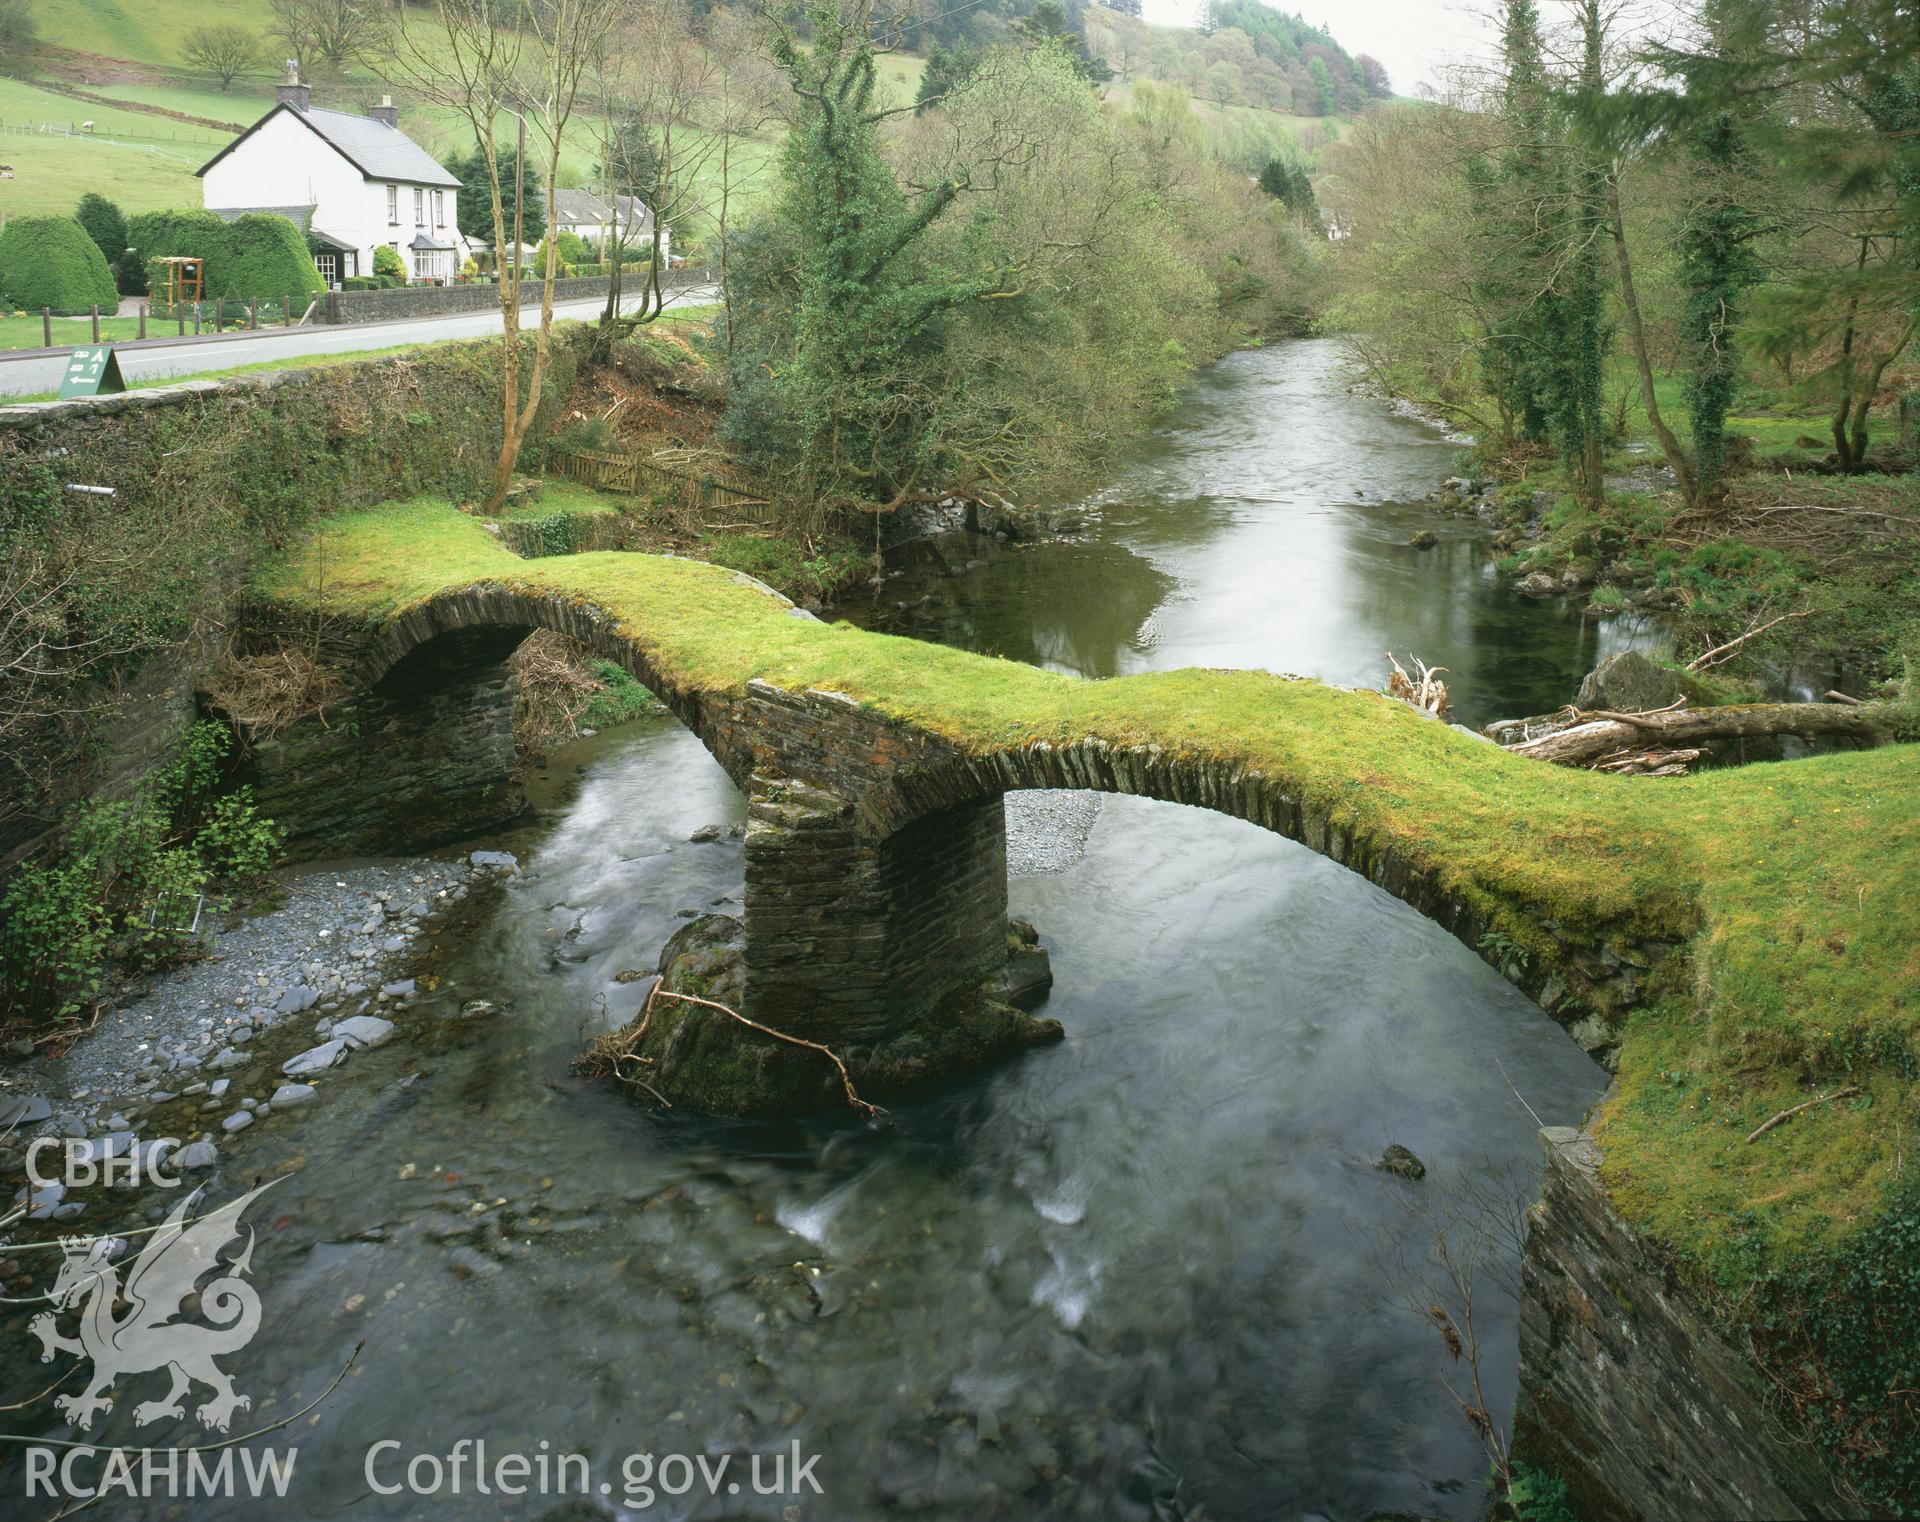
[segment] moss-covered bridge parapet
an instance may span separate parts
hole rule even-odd
[[[475,521],[442,504],[416,501],[340,518],[258,578],[260,600],[279,615],[322,615],[365,682],[380,682],[473,630],[559,628],[626,666],[668,703],[753,797],[755,823],[793,815],[794,789],[835,814],[836,848],[867,853],[869,907],[925,895],[925,882],[908,883],[902,846],[917,829],[919,853],[939,855],[928,821],[948,821],[956,875],[991,872],[999,796],[1013,787],[1066,787],[1138,794],[1225,812],[1306,843],[1431,915],[1532,994],[1590,1048],[1614,1056],[1621,1076],[1596,1129],[1608,1146],[1608,1182],[1623,1208],[1673,1243],[1717,1255],[1733,1222],[1747,1256],[1827,1243],[1876,1210],[1915,1128],[1914,1066],[1920,1017],[1920,768],[1910,746],[1650,782],[1557,768],[1515,757],[1382,697],[1259,672],[1186,670],[1094,681],[810,619],[754,581],[701,562],[614,552],[520,561]],[[1736,1145],[1753,1126],[1842,1074],[1863,1096],[1770,1134],[1766,1148]],[[874,965],[898,976],[923,924],[887,937]]]

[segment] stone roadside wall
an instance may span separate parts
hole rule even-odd
[[[1542,1131],[1548,1164],[1542,1198],[1531,1208],[1523,1260],[1519,1389],[1513,1445],[1519,1459],[1564,1478],[1583,1522],[1686,1522],[1724,1518],[1836,1518],[1860,1515],[1861,1507],[1845,1498],[1819,1452],[1783,1429],[1768,1381],[1749,1358],[1725,1340],[1679,1282],[1662,1255],[1637,1236],[1614,1210],[1597,1173],[1602,1156],[1589,1136],[1565,1127]]]
[[[498,287],[489,282],[447,286],[418,285],[372,290],[329,291],[320,312],[330,324],[364,324],[497,310],[499,305]],[[610,278],[600,276],[557,279],[554,288],[555,303],[606,299]],[[706,273],[673,275],[663,280],[663,287],[670,292],[708,284]],[[541,298],[537,279],[523,286],[523,307],[537,311]],[[639,277],[629,275],[623,279],[623,295],[634,296]]]

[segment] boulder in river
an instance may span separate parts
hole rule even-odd
[[[1684,695],[1684,685],[1679,673],[1660,665],[1638,650],[1625,650],[1606,657],[1583,679],[1574,703],[1581,709],[1636,713],[1665,708]]]
[[[1415,533],[1408,542],[1411,547],[1424,550],[1436,547],[1439,541],[1436,533],[1430,529],[1422,529]]]
[[[1417,1180],[1425,1177],[1426,1169],[1422,1161],[1410,1150],[1399,1144],[1390,1144],[1376,1164],[1376,1168],[1409,1180]]]
[[[1524,596],[1535,598],[1544,598],[1558,594],[1562,588],[1555,577],[1543,571],[1535,571],[1522,578],[1515,585],[1515,590]]]

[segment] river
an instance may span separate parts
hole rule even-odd
[[[496,1518],[1038,1519],[1476,1517],[1487,1463],[1440,1381],[1455,1368],[1395,1260],[1421,1260],[1432,1237],[1422,1209],[1457,1200],[1463,1178],[1528,1195],[1539,1173],[1535,1122],[1577,1122],[1605,1079],[1559,1028],[1449,935],[1345,870],[1243,822],[1119,796],[1082,811],[1083,849],[1011,884],[1012,907],[1051,947],[1064,1043],[896,1105],[891,1120],[750,1124],[662,1113],[568,1071],[587,1032],[631,1014],[638,994],[615,973],[651,965],[682,913],[739,898],[739,841],[689,842],[701,826],[741,822],[745,803],[689,733],[663,718],[599,736],[553,758],[537,822],[501,840],[525,867],[438,941],[418,1038],[361,1055],[309,1113],[256,1129],[238,1156],[249,1179],[291,1169],[264,1209],[252,1266],[266,1315],[252,1346],[225,1362],[256,1403],[235,1430],[300,1412],[362,1350],[337,1391],[270,1439],[300,1449],[288,1501],[103,1502],[98,1518]],[[1187,665],[1260,666],[1374,687],[1389,649],[1443,665],[1466,722],[1564,703],[1582,671],[1632,632],[1496,588],[1477,525],[1409,505],[1451,470],[1451,446],[1344,386],[1332,345],[1300,341],[1236,355],[1209,370],[1099,496],[1099,526],[1078,540],[992,554],[967,577],[891,580],[862,620],[1090,676]],[[444,1453],[479,1438],[493,1454],[584,1454],[596,1495],[580,1500],[369,1492],[367,1452],[382,1486],[400,1484],[410,1455]],[[1514,1248],[1501,1240],[1482,1263],[1477,1324],[1491,1409],[1504,1415],[1515,1391]],[[732,1455],[739,1489],[619,1509],[628,1454]],[[755,1497],[745,1468],[797,1446],[824,1495]],[[44,1382],[16,1318],[5,1326],[10,1400]],[[506,1008],[494,1023],[436,1023],[434,1011],[482,994]],[[1390,1141],[1412,1148],[1430,1171],[1410,1184],[1372,1166]],[[1417,528],[1435,529],[1437,549],[1406,547]],[[118,1412],[107,1436],[136,1441]]]

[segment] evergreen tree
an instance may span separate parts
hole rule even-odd
[[[1317,214],[1318,206],[1311,182],[1303,167],[1277,156],[1266,160],[1256,180],[1261,191],[1279,200],[1292,212]]]
[[[74,217],[99,247],[104,258],[111,264],[125,253],[128,246],[127,226],[123,215],[116,204],[95,192],[87,192],[80,198]]]
[[[493,235],[490,183],[485,153],[477,145],[468,155],[451,157],[444,166],[460,180],[462,186],[456,194],[456,217],[459,230],[468,237],[490,242]],[[545,199],[535,164],[528,162],[525,173],[521,240],[528,245],[536,244],[545,231]],[[517,178],[515,154],[509,149],[501,154],[499,176],[505,219],[510,237],[514,219]]]
[[[916,94],[916,114],[923,114],[927,109],[957,91],[978,67],[979,55],[964,44],[956,43],[951,49],[936,41],[930,49]]]

